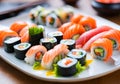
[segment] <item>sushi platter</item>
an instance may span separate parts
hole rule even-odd
[[[22,14],[18,16],[9,19],[3,20],[0,23],[0,42],[1,40],[0,47],[0,57],[11,65],[19,70],[24,73],[32,77],[42,80],[56,82],[75,82],[88,80],[100,77],[108,74],[120,69],[120,52],[119,48],[120,46],[119,39],[116,38],[111,40],[108,39],[109,35],[109,33],[114,32],[119,34],[120,26],[114,23],[102,18],[101,17],[88,15],[81,11],[71,7],[66,7],[66,9],[72,9],[74,14],[77,15],[83,15],[78,17],[80,17],[89,16],[85,18],[90,18],[93,25],[90,27],[94,29],[89,29],[88,25],[83,27],[80,25],[76,24],[77,21],[73,19],[75,18],[70,19],[71,16],[72,18],[72,13],[70,12],[67,17],[67,19],[63,19],[66,17],[58,14],[61,14],[58,10],[51,13],[50,12],[51,10],[44,13],[43,12],[39,15],[33,12],[39,8],[40,8],[39,12],[40,11],[45,9],[39,7],[36,9],[31,11],[29,15],[28,14]],[[73,25],[68,29],[63,31],[62,28],[62,24],[64,24],[69,18],[69,21],[75,22],[75,24],[71,23],[67,23],[71,25]],[[101,34],[96,35],[96,37],[92,38],[87,32],[91,32],[92,36],[95,31],[100,33],[101,30]],[[83,44],[83,40],[86,34],[89,40],[84,43]],[[21,26],[16,26],[16,30],[13,22],[17,22],[14,24],[25,24]],[[20,32],[24,29],[19,30],[17,27],[23,27],[25,28],[24,32]],[[38,17],[43,17],[44,14],[45,16],[47,21],[45,22],[44,23],[44,19]],[[75,32],[71,29],[75,27],[80,27],[80,28],[76,28]],[[84,25],[84,21],[82,20],[83,21],[77,23]],[[56,19],[57,15],[56,16],[54,12],[55,12],[60,16]],[[55,34],[59,35],[59,38],[53,36],[53,35],[57,35]],[[93,42],[91,46],[89,46],[89,42]],[[110,46],[105,46],[104,42],[108,42],[106,44]],[[67,14],[63,10],[64,14],[63,15]],[[6,33],[6,36],[1,36]],[[29,39],[28,40],[27,35],[29,35]],[[98,41],[94,39],[99,38]],[[80,30],[78,29],[81,29],[80,32],[76,32]],[[23,21],[21,22],[16,23],[18,22],[17,21]],[[95,29],[97,25],[98,29]],[[74,32],[72,33],[68,34],[70,33],[68,32]],[[18,32],[19,34],[21,36],[18,36]],[[42,67],[37,67],[40,65]],[[8,35],[9,38],[7,38]],[[31,23],[36,23],[34,24]],[[30,24],[29,26],[27,25]],[[93,31],[90,30],[95,30]],[[17,31],[15,32],[12,31]],[[79,33],[80,35],[77,34]],[[82,37],[82,42],[81,40]],[[115,40],[117,39],[118,41]],[[84,44],[86,43],[87,45]],[[80,55],[81,57],[78,56]],[[68,72],[65,71],[67,70]]]

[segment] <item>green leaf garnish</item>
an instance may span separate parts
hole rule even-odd
[[[35,70],[39,70],[39,69],[41,66],[40,62],[35,62],[33,65],[33,69]]]
[[[29,28],[29,35],[32,35],[30,36],[34,35],[39,34],[45,30],[41,27],[35,26],[37,27],[33,27]]]

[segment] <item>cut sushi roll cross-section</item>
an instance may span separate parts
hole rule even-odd
[[[77,59],[82,66],[86,64],[86,58],[87,52],[85,50],[79,49],[72,49],[67,55],[67,56],[72,58]]]
[[[69,76],[73,76],[77,71],[76,64],[77,64],[77,60],[75,59],[69,58],[65,58],[63,59],[59,61],[58,60],[57,66],[58,64],[57,70],[59,71],[57,71],[60,76],[65,76],[65,77]]]
[[[46,26],[51,27],[56,27],[54,28],[60,27],[62,23],[59,17],[53,12],[54,13],[50,13],[46,18]]]
[[[31,45],[39,45],[39,42],[42,37],[43,39],[44,34],[43,36],[44,31],[44,27],[40,25],[41,26],[36,26],[29,28],[29,43],[31,43]]]
[[[112,55],[113,50],[113,46],[111,40],[110,40],[106,38],[99,38],[99,39],[93,42],[91,46],[91,55],[92,55],[96,58],[104,61],[108,61]]]
[[[64,39],[59,42],[62,44],[63,44],[67,45],[69,50],[75,49],[75,40],[69,39]]]
[[[40,41],[41,45],[45,46],[47,49],[48,50],[52,49],[56,44],[57,46],[57,39],[53,37],[45,37],[47,38],[42,38]]]
[[[47,50],[44,46],[40,45],[36,45],[34,46],[33,46],[29,49],[25,55],[26,57],[25,58],[25,62],[31,65],[33,65],[35,62],[36,61],[41,63],[42,57],[43,56],[46,51],[47,53]]]
[[[58,45],[63,38],[63,33],[59,31],[54,31],[56,32],[52,32],[48,33],[48,37],[55,37],[57,39],[57,43]]]
[[[6,39],[4,42],[4,50],[9,53],[15,52],[14,51],[14,50],[13,46],[20,43],[21,41],[20,42],[20,37],[13,37]]]
[[[31,44],[29,43],[19,43],[21,44],[14,45],[15,57],[19,59],[24,60],[25,56],[26,53],[31,46]]]

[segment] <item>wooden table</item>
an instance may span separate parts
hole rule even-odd
[[[49,82],[36,79],[29,76],[18,70],[12,66],[10,65],[2,59],[0,57],[0,84],[39,84],[37,83],[42,84],[55,84],[55,82]],[[118,70],[114,72],[105,76],[90,80],[81,82],[76,82],[76,84],[83,84],[81,83],[86,84],[120,84],[120,70]],[[98,16],[97,12],[91,7],[90,2],[92,1],[88,0],[81,0],[77,3],[79,10],[82,10],[87,13],[91,15],[95,15]],[[103,17],[116,23],[120,25],[120,15],[112,17],[102,16]],[[58,0],[53,0],[49,0],[49,2],[52,6],[56,7],[57,6],[63,5],[63,3],[62,2]],[[56,2],[61,2],[57,5],[55,4],[53,4],[53,1]]]

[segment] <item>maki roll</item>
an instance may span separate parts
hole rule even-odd
[[[51,12],[47,10],[45,10],[40,13],[39,14],[37,17],[38,19],[38,24],[43,25],[47,24],[46,23],[46,19],[47,15]]]
[[[65,40],[61,40],[60,43],[63,44],[67,45],[69,50],[75,49],[75,40],[69,39],[63,39]]]
[[[29,65],[33,65],[35,61],[41,62],[42,58],[42,56],[43,56],[46,51],[47,53],[47,50],[44,46],[40,45],[35,45],[37,46],[33,46],[27,51],[25,59],[24,59],[26,63],[31,64]]]
[[[14,50],[13,46],[20,43],[21,41],[20,42],[20,37],[13,37],[6,39],[4,42],[4,50],[9,53],[15,52],[14,51]]]
[[[46,26],[51,27],[56,27],[54,28],[60,27],[62,23],[59,17],[53,12],[54,13],[50,13],[46,18]]]
[[[60,60],[66,57],[66,54],[70,51],[66,48],[69,48],[65,45],[63,44],[59,44],[57,45],[52,49],[51,49],[43,55],[41,63],[41,66],[45,69],[49,70],[53,69],[54,64],[55,64]]]
[[[63,33],[59,31],[55,31],[55,32],[48,33],[48,37],[55,37],[57,40],[57,44],[61,43],[60,42],[63,38]]]
[[[39,45],[39,42],[42,37],[43,39],[44,34],[43,36],[44,31],[44,27],[40,25],[41,26],[34,26],[30,28],[29,29],[29,44],[30,42],[32,46],[35,45]]]
[[[83,66],[86,64],[86,58],[87,52],[81,49],[74,49],[70,51],[67,55],[67,56],[78,60],[82,67]]]
[[[24,60],[25,56],[26,53],[31,46],[31,44],[27,43],[19,43],[21,44],[14,45],[15,57],[21,60]]]
[[[59,16],[63,24],[64,23],[70,21],[70,20],[73,15],[73,11],[67,8],[68,9],[64,8],[57,8],[59,9],[55,10],[55,12],[57,15],[58,16]]]
[[[42,38],[40,41],[41,44],[47,48],[47,50],[48,50],[52,49],[56,44],[57,46],[57,39],[53,37],[45,37],[47,38]]]
[[[58,65],[57,69],[57,73],[61,76],[62,76],[66,77],[75,75],[75,74],[77,71],[76,67],[77,61],[76,59],[70,58],[65,58],[63,59],[59,61],[58,61],[57,65]]]
[[[99,39],[93,42],[91,46],[91,54],[96,58],[100,60],[107,61],[109,60],[112,55],[113,50],[113,46],[111,40],[110,40],[106,38],[99,38]]]
[[[38,20],[37,16],[43,11],[46,9],[42,8],[44,7],[38,6],[34,8],[30,11],[29,16],[32,22],[36,23],[37,24],[38,24]]]

